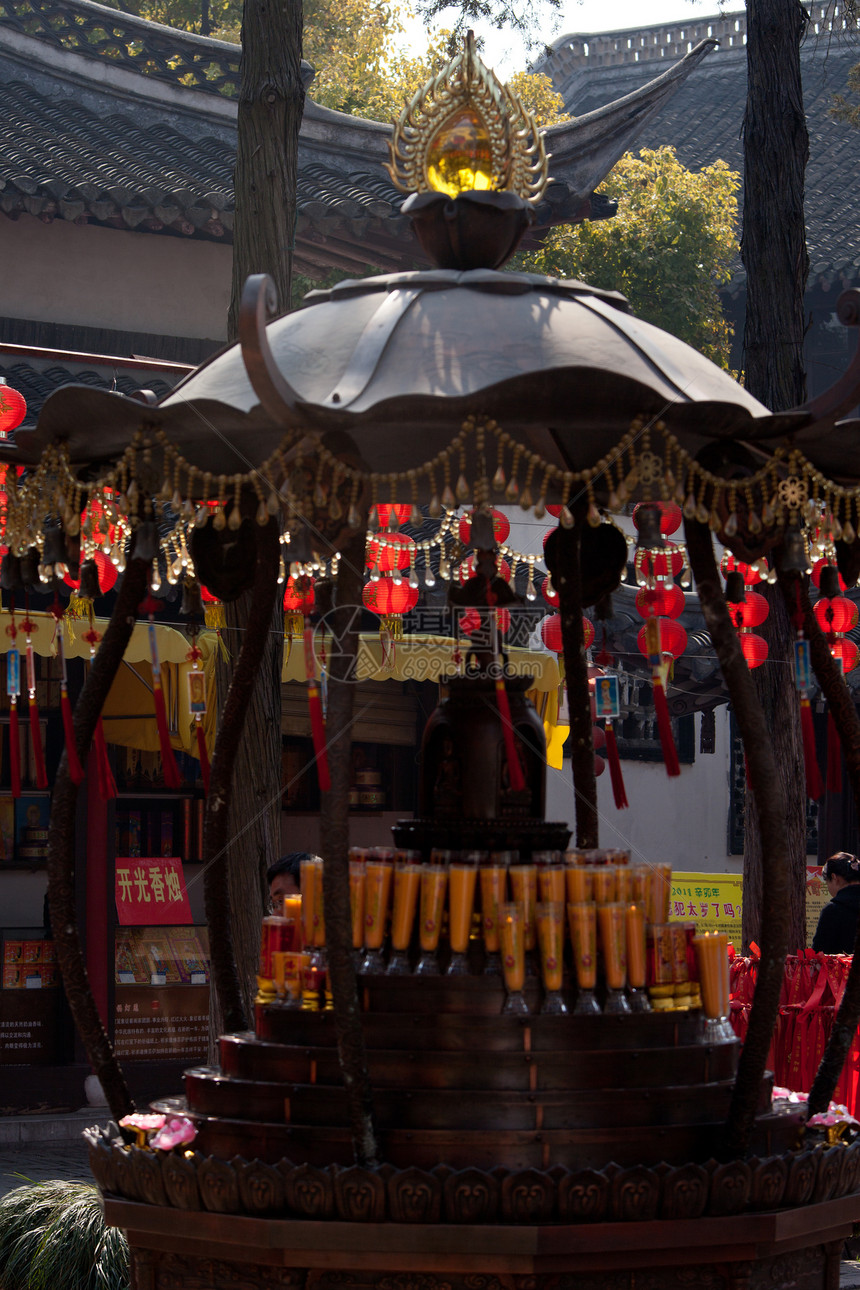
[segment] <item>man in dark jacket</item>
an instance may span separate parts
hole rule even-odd
[[[848,853],[840,852],[828,859],[824,867],[824,878],[831,896],[830,902],[822,909],[812,944],[813,951],[831,954],[853,954],[860,915],[860,859]]]

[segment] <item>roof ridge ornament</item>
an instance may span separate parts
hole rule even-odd
[[[454,198],[467,191],[513,192],[533,206],[540,202],[548,182],[548,160],[541,131],[521,101],[483,62],[476,51],[474,34],[470,30],[465,37],[463,50],[415,93],[402,112],[389,143],[392,162],[384,164],[396,188],[410,193],[439,192]]]

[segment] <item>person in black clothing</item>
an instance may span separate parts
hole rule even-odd
[[[839,852],[826,861],[823,875],[831,896],[830,902],[822,909],[812,944],[813,951],[831,954],[853,954],[860,913],[860,859],[846,852]]]

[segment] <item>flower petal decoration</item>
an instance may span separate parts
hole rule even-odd
[[[151,1146],[164,1150],[170,1150],[177,1146],[187,1144],[193,1141],[197,1135],[197,1131],[192,1121],[184,1117],[169,1117],[161,1129],[151,1141]]]

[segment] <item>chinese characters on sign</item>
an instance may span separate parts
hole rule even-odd
[[[191,911],[185,886],[181,859],[166,857],[153,858],[134,857],[116,859],[115,896],[119,924],[132,926],[144,924],[188,924],[192,922]]]
[[[208,1001],[208,987],[175,987],[155,992],[139,987],[117,987],[114,1017],[114,1045],[118,1058],[129,1060],[152,1060],[160,1058],[181,1058],[187,1060],[200,1060],[207,1053],[209,1020]]]
[[[739,951],[741,944],[742,896],[743,877],[739,874],[682,872],[674,871],[672,877],[672,890],[669,914],[671,921],[695,922],[698,931],[724,932]]]

